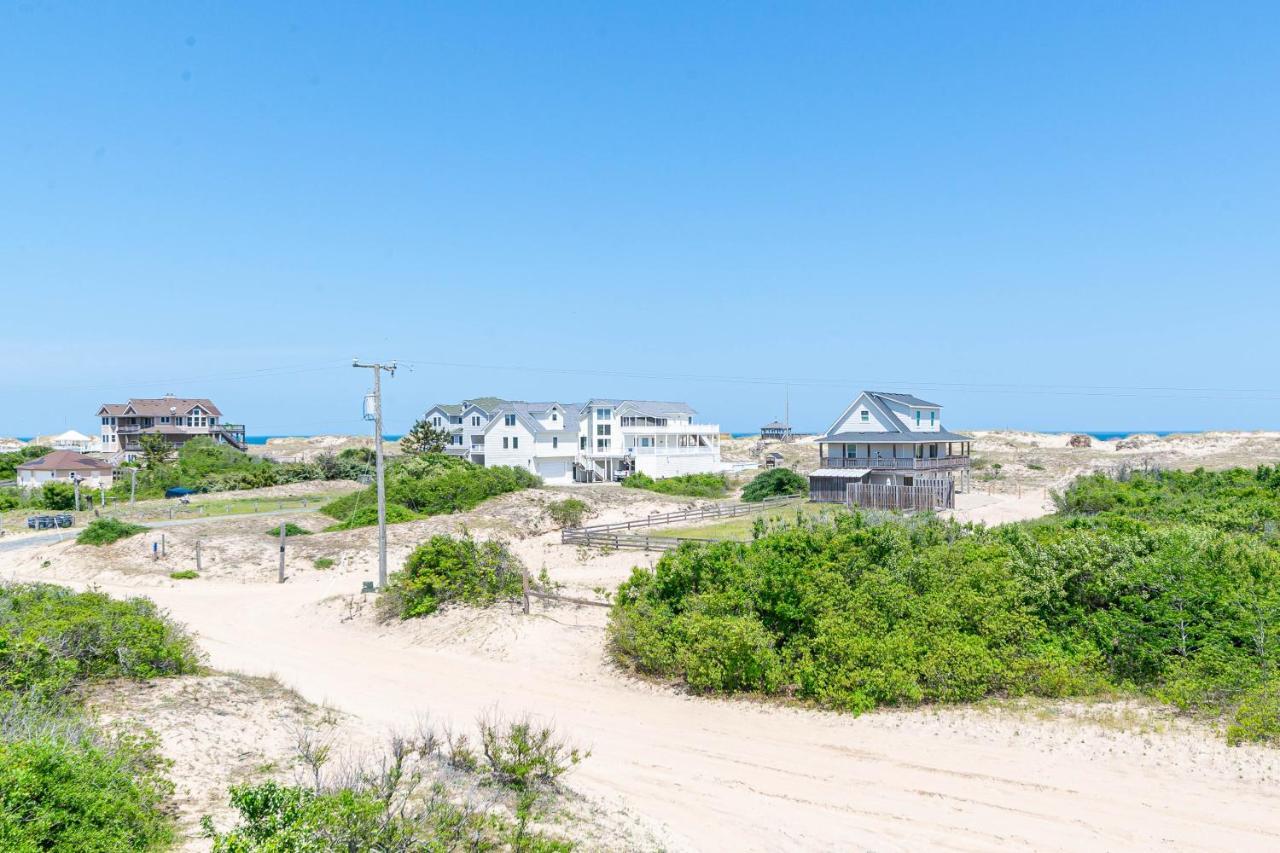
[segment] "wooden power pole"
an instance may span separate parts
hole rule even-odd
[[[396,369],[396,363],[362,363],[357,359],[353,359],[353,367],[373,370],[374,381],[372,394],[365,397],[364,418],[374,422],[379,557],[378,576],[378,589],[384,588],[387,581],[386,520],[384,462],[382,442],[383,430],[380,378],[381,372],[385,370],[393,377]]]

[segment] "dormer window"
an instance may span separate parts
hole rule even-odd
[[[504,424],[510,427],[516,425],[516,414],[508,414],[504,416]]]

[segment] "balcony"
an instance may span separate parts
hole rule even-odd
[[[719,435],[720,429],[719,424],[685,423],[669,423],[665,426],[643,425],[621,425],[616,428],[625,434],[648,435]]]
[[[970,456],[951,456],[934,458],[859,457],[820,457],[820,468],[870,469],[874,471],[885,470],[952,470],[968,468],[970,463]]]

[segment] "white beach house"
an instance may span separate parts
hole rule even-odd
[[[642,400],[596,399],[583,403],[505,401],[494,398],[481,398],[457,404],[437,405],[426,413],[431,424],[452,431],[452,442],[446,450],[486,466],[519,466],[541,476],[547,483],[614,482],[636,471],[658,478],[683,474],[719,472],[725,468],[720,458],[719,425],[694,423],[695,411],[686,403]]]
[[[110,463],[72,450],[57,450],[16,466],[17,487],[24,489],[38,488],[49,482],[61,482],[70,483],[78,480],[90,489],[110,489],[113,483],[114,468]]]
[[[819,468],[810,474],[810,497],[816,501],[845,501],[847,486],[853,483],[905,486],[922,485],[945,477],[961,488],[967,487],[970,458],[971,437],[945,430],[942,424],[941,406],[910,394],[863,391],[819,439]]]

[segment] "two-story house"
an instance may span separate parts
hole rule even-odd
[[[480,465],[524,467],[549,483],[614,482],[637,470],[656,478],[722,470],[718,425],[694,423],[694,410],[685,403],[600,398],[583,403],[504,401],[494,397],[434,406],[425,417],[434,426],[452,431],[453,439],[446,452],[460,455]]]
[[[224,423],[219,409],[207,398],[177,398],[171,394],[160,398],[132,398],[124,404],[102,404],[97,414],[101,421],[102,450],[114,461],[131,461],[141,455],[140,437],[145,434],[160,434],[176,450],[192,438],[204,436],[242,450],[246,449],[245,426]]]
[[[810,474],[810,494],[813,501],[845,502],[849,483],[910,486],[927,481],[950,477],[962,489],[968,486],[971,440],[969,436],[947,431],[941,422],[941,406],[910,394],[863,391],[819,439],[819,468]]]
[[[480,465],[484,465],[484,432],[497,406],[507,401],[494,397],[479,397],[456,404],[437,404],[427,411],[425,418],[434,428],[446,430],[450,433],[451,441],[444,451],[450,455],[460,456]]]

